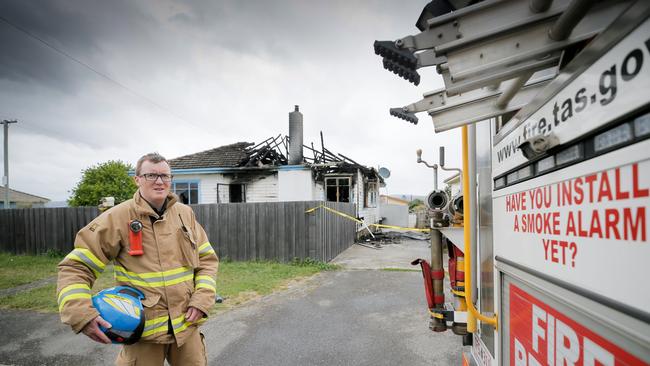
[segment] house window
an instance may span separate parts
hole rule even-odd
[[[378,193],[377,183],[367,183],[366,185],[365,200],[364,205],[365,203],[365,207],[377,207],[377,191]]]
[[[246,202],[246,186],[243,184],[217,184],[217,203],[233,203]]]
[[[325,185],[326,195],[327,201],[340,202],[350,202],[350,178],[346,177],[333,177],[325,179]]]
[[[179,201],[185,204],[199,204],[199,185],[198,181],[174,181],[172,185],[172,192],[176,194],[179,198]]]
[[[242,184],[231,184],[230,187],[229,194],[230,202],[245,202],[245,196],[244,191],[245,193],[244,185]]]

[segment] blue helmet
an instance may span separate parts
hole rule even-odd
[[[141,302],[144,298],[144,294],[140,290],[125,286],[118,286],[103,290],[92,297],[93,305],[100,314],[101,317],[112,325],[110,329],[100,328],[113,343],[126,344],[132,344],[138,341],[142,334],[144,328],[145,318],[142,304]]]

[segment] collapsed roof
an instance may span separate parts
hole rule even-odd
[[[216,168],[231,168],[235,170],[269,170],[288,165],[289,149],[289,137],[280,135],[271,137],[257,144],[250,142],[239,142],[196,153],[168,160],[172,170]],[[321,144],[320,149],[316,148],[312,142],[310,146],[302,145],[305,152],[303,159],[303,165],[311,168],[316,174],[316,180],[322,180],[323,175],[341,173],[354,173],[358,169],[366,176],[383,184],[383,180],[374,168],[365,166],[340,153],[335,153],[325,147],[321,132]]]

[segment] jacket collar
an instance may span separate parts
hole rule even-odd
[[[151,216],[159,218],[159,216],[146,200],[141,196],[139,189],[134,193],[133,197],[135,204],[136,208],[136,212],[140,215],[147,216]],[[165,212],[167,212],[178,200],[177,196],[170,192],[166,199],[166,208]]]

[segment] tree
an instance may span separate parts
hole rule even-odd
[[[424,202],[422,200],[418,199],[415,199],[409,202],[409,211],[413,211],[418,208],[424,206]]]
[[[127,200],[131,198],[137,189],[137,187],[132,177],[128,175],[128,170],[133,170],[132,166],[121,161],[115,161],[111,160],[104,163],[100,163],[83,170],[81,179],[71,191],[71,196],[68,201],[69,205],[74,207],[83,206],[97,206],[101,197],[114,197],[116,204]]]

